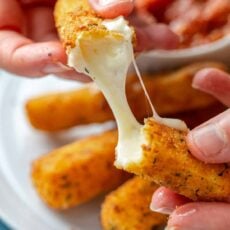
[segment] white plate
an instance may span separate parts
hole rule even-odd
[[[86,129],[80,128],[67,132],[56,135],[50,135],[34,130],[27,122],[24,112],[24,104],[27,98],[45,91],[54,90],[63,90],[71,88],[76,88],[77,84],[73,82],[60,80],[51,77],[35,80],[22,79],[14,77],[0,71],[0,217],[9,224],[12,228],[20,230],[87,230],[100,230],[100,225],[99,214],[102,197],[72,210],[64,212],[56,212],[46,207],[38,197],[31,184],[30,175],[29,177],[31,161],[40,155],[49,151],[54,148],[69,142],[85,134],[99,132],[111,124],[104,127],[94,126]]]

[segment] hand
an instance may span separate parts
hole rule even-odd
[[[156,24],[153,15],[149,14],[146,9],[150,3],[151,7],[155,7],[162,6],[163,1],[165,5],[171,2],[169,0],[165,1],[161,0],[112,0],[89,0],[91,5],[98,14],[105,18],[113,18],[123,15],[127,17],[130,22],[135,28],[137,36],[137,41],[136,52],[141,51],[155,49],[172,49],[177,47],[179,43],[179,39],[166,25],[162,24]]]
[[[56,0],[0,0],[0,67],[6,70],[19,75],[31,77],[40,77],[49,74],[55,74],[63,77],[72,78],[80,80],[84,80],[87,78],[64,66],[67,58],[64,50],[61,44],[58,40],[55,28],[53,16],[53,7]]]
[[[75,71],[65,66],[67,59],[65,52],[60,42],[57,37],[53,16],[53,7],[56,1],[52,0],[0,0],[0,68],[4,69],[8,71],[22,76],[35,77],[40,77],[49,74],[54,74],[62,77],[85,81],[89,80],[86,76]],[[135,24],[139,24],[137,28],[138,39],[137,50],[157,48],[171,48],[176,46],[178,42],[178,38],[164,25],[151,25],[152,17],[144,15],[138,14],[131,19]],[[127,0],[112,2],[109,5],[100,7],[98,1],[94,0],[90,0],[95,9],[106,17],[117,16],[120,14],[129,14],[132,10],[134,6],[132,1]],[[145,25],[143,29],[140,29],[140,25]],[[108,12],[113,12],[113,15],[109,15]]]
[[[164,213],[171,214],[168,223],[168,228],[176,230],[225,230],[230,229],[230,220],[229,216],[230,210],[230,203],[218,203],[198,202],[192,203],[186,198],[176,194],[170,190],[162,187],[154,193],[152,200],[151,208],[156,211]],[[191,131],[187,138],[187,143],[192,154],[199,159],[207,163],[230,163],[230,108],[228,110]],[[198,72],[193,81],[193,87],[208,93],[214,96],[227,106],[230,107],[230,75],[227,74],[219,70],[211,69],[208,69]]]

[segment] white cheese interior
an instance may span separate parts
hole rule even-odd
[[[121,35],[120,39],[114,36],[100,37],[96,36],[92,38],[85,36],[84,32],[76,39],[76,47],[71,50],[68,59],[68,64],[79,72],[89,75],[95,82],[106,98],[111,107],[117,122],[119,135],[118,144],[116,150],[117,154],[116,165],[122,167],[128,163],[137,162],[141,160],[142,156],[141,146],[145,143],[144,137],[142,134],[142,125],[138,123],[131,111],[126,98],[125,89],[126,78],[128,69],[134,58],[132,42],[132,34],[134,33],[122,16],[112,20],[105,20],[103,23],[107,30],[119,32]],[[184,125],[181,121],[167,120],[161,118],[154,112],[154,118],[167,125],[184,129]]]

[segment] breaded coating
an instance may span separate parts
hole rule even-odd
[[[52,132],[70,128],[76,125],[80,125],[94,123],[100,123],[109,120],[113,119],[112,113],[104,97],[100,91],[96,87],[91,84],[90,86],[86,86],[80,89],[58,93],[48,94],[31,99],[27,102],[25,107],[28,119],[33,127],[40,130]]]
[[[59,36],[68,54],[70,49],[75,47],[75,42],[78,35],[82,32],[87,32],[95,34],[93,35],[106,36],[113,36],[118,37],[122,34],[112,31],[108,31],[102,23],[103,20],[92,10],[87,0],[58,0],[55,6],[54,14],[56,27],[58,31]],[[133,42],[135,42],[135,34],[133,34]]]
[[[151,118],[145,120],[144,133],[148,143],[143,146],[142,158],[141,162],[128,165],[124,168],[128,171],[136,174],[152,181],[159,185],[165,186],[172,189],[176,192],[189,198],[195,201],[197,200],[206,201],[223,201],[230,198],[230,166],[227,164],[206,164],[200,161],[191,155],[186,144],[185,140],[187,133],[166,126],[158,123]]]
[[[49,94],[31,99],[26,103],[26,110],[28,118],[33,127],[45,131],[57,131],[69,128],[78,125],[104,122],[113,119],[112,113],[102,93],[92,84],[91,84],[80,89],[53,94]],[[205,62],[203,63],[197,63],[189,65],[178,70],[160,74],[150,75],[146,75],[142,78],[144,82],[153,104],[154,104],[159,114],[163,116],[206,107],[215,102],[215,100],[210,96],[192,88],[191,83],[194,75],[201,69],[207,67],[222,69],[226,68],[221,64],[213,62]],[[127,82],[127,93],[128,101],[133,112],[138,119],[143,122],[143,118],[150,115],[150,110],[146,102],[144,93],[137,77],[132,75]]]
[[[102,224],[104,230],[146,230],[163,229],[163,226],[167,223],[167,216],[159,213],[153,212],[149,209],[151,198],[154,192],[158,187],[155,183],[147,181],[138,177],[134,177],[136,178],[131,179],[107,196],[102,206],[101,214],[101,218]]]
[[[55,150],[41,157],[33,162],[32,169],[32,180],[35,187],[42,200],[52,208],[61,209],[66,209],[90,200],[100,194],[115,188],[131,177],[129,174],[121,170],[116,169],[113,165],[114,159],[114,151],[117,141],[117,135],[116,131],[111,131],[97,136],[93,136],[76,142]]]
[[[55,6],[54,14],[56,26],[57,29],[62,42],[67,51],[68,49],[75,47],[75,43],[77,36],[78,31],[87,31],[95,28],[97,30],[101,29],[104,30],[105,28],[101,23],[102,21],[90,7],[87,0],[58,0]]]

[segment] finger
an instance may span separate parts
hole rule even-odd
[[[137,44],[136,51],[150,50],[155,49],[172,49],[177,47],[179,43],[179,37],[170,30],[166,25],[160,24],[153,24],[155,25],[150,25],[143,28],[136,28],[137,36]]]
[[[89,2],[94,10],[101,16],[105,18],[113,18],[117,17],[121,15],[125,16],[129,15],[132,11],[134,7],[134,1],[132,0],[89,0]]]
[[[85,83],[91,82],[92,80],[87,76],[83,74],[79,73],[74,70],[70,70],[60,73],[56,74],[56,76],[64,79],[71,80],[79,81]]]
[[[148,12],[149,11],[145,11],[141,10],[143,11],[136,11],[129,15],[128,18],[130,24],[134,27],[145,27],[152,24],[156,23],[156,20],[153,15]]]
[[[17,31],[21,31],[22,29],[24,20],[22,12],[20,6],[17,1],[18,0],[0,0],[0,29],[11,29]]]
[[[193,83],[193,87],[208,93],[212,95],[218,99],[223,103],[228,106],[230,106],[230,75],[220,70],[209,68],[211,69],[206,69],[198,72],[194,78]]]
[[[54,5],[56,1],[57,0],[18,0],[22,3],[21,4],[28,6],[26,5],[30,6],[34,6],[37,5],[42,6],[40,5],[47,6],[54,6]]]
[[[0,67],[5,69],[16,74],[26,76],[43,76],[47,74],[54,73],[59,73],[64,71],[57,63],[59,62],[66,63],[66,55],[62,46],[59,42],[53,42],[33,43],[31,40],[24,37],[20,34],[15,32],[9,31],[0,31]]]
[[[34,8],[29,8],[26,12],[28,24],[27,23],[28,31],[28,37],[32,39],[33,41],[38,42],[44,41],[57,40],[58,39],[55,27],[54,19],[53,15],[53,11],[51,8],[47,7],[36,7]]]
[[[230,162],[230,109],[213,119],[198,127],[190,132],[187,137],[187,143],[190,150],[193,155],[199,159],[207,163],[223,163]]]
[[[190,202],[190,200],[189,199],[175,193],[171,190],[164,187],[162,187],[158,189],[153,195],[150,207],[152,211],[159,212],[165,214],[170,214],[174,211],[176,207],[183,205],[186,203]]]
[[[135,3],[136,7],[139,9],[148,9],[154,12],[161,10],[163,7],[163,9],[167,7],[173,0],[136,0]]]
[[[230,204],[222,203],[190,203],[176,209],[169,218],[167,230],[218,230],[225,230],[230,229],[230,220],[229,216],[230,210]]]

